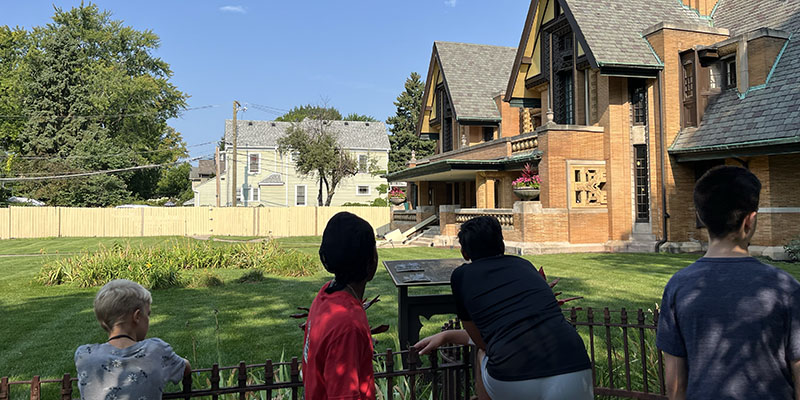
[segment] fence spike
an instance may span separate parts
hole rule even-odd
[[[645,333],[644,328],[645,318],[643,310],[640,307],[637,311],[637,321],[639,334],[640,356],[642,366],[643,388],[644,393],[649,393],[649,388],[647,366],[647,362],[645,340]]]
[[[438,350],[434,349],[429,355],[429,360],[431,365],[432,381],[432,390],[433,400],[439,400],[439,370]]]
[[[191,395],[193,384],[193,377],[191,373],[190,373],[186,375],[185,375],[182,380],[182,393],[186,394],[187,395],[183,398],[186,400],[190,400],[191,399]]]
[[[394,384],[394,377],[390,374],[394,372],[394,354],[391,348],[386,350],[385,368],[387,373],[389,373],[389,376],[387,376],[387,388],[386,399],[393,400]]]
[[[241,388],[245,388],[247,385],[247,369],[245,361],[240,361],[238,368],[238,386]],[[239,400],[246,400],[246,392],[242,390],[239,394]]]
[[[627,310],[623,307],[620,312],[621,316],[621,320],[623,335],[623,341],[624,363],[625,368],[626,388],[629,392],[631,389],[631,384],[630,361],[629,343],[628,336],[628,321]]]
[[[36,375],[38,376],[34,376],[31,382],[31,385],[30,400],[40,400],[41,398],[41,392],[40,394],[41,389],[40,376]]]
[[[220,377],[219,364],[215,363],[212,365],[211,378],[211,390],[215,390],[219,389]],[[216,393],[212,395],[212,400],[218,400],[219,396]]]
[[[61,396],[62,400],[72,400],[72,383],[70,374],[66,373],[63,377],[61,383],[62,383],[61,392]]]
[[[268,386],[274,384],[274,370],[272,360],[267,359],[265,363],[265,382]],[[266,399],[272,399],[272,389],[266,389]]]
[[[0,379],[0,400],[8,400],[9,398],[9,388],[8,377],[3,377],[1,378]]]

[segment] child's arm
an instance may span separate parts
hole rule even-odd
[[[685,400],[688,381],[688,376],[686,365],[686,358],[674,356],[666,352],[663,352],[664,358],[664,372],[666,383],[666,391],[670,400]]]
[[[184,377],[188,376],[191,374],[192,370],[190,363],[187,359],[184,359],[185,364],[184,373]]]
[[[470,338],[466,330],[461,329],[459,330],[447,330],[422,339],[413,346],[418,349],[421,355],[427,354],[444,345],[449,343],[461,345],[465,345],[469,344]]]

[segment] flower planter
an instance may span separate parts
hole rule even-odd
[[[526,187],[521,187],[519,188],[513,188],[513,192],[524,201],[536,200],[539,197],[540,189],[536,188]]]
[[[406,198],[404,197],[390,197],[389,200],[393,205],[398,205],[403,204],[406,200]]]

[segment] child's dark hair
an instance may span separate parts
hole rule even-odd
[[[347,284],[364,280],[371,272],[371,264],[374,260],[376,242],[373,229],[368,222],[353,214],[346,212],[340,212],[333,216],[328,222],[323,234],[322,241],[319,251],[320,260],[327,271],[335,275],[334,282],[325,290],[329,293],[344,289]]]
[[[505,250],[501,226],[497,218],[490,216],[480,216],[472,219],[462,224],[458,236],[459,242],[465,255],[471,260],[477,260],[483,258],[495,256],[503,254]]]
[[[694,203],[699,218],[706,226],[711,237],[722,238],[738,230],[747,215],[758,210],[759,198],[761,184],[757,177],[745,168],[730,166],[720,166],[711,169],[702,176],[695,185],[694,194]]]

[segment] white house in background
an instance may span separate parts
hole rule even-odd
[[[238,120],[237,184],[236,190],[232,189],[233,157],[233,126],[231,120],[226,120],[225,139],[225,150],[220,152],[225,171],[221,174],[220,203],[224,207],[233,203],[232,194],[236,193],[239,206],[317,206],[318,185],[315,177],[304,177],[297,173],[291,153],[281,154],[278,150],[278,139],[285,135],[293,123],[272,121]],[[388,156],[390,145],[385,125],[380,122],[324,121],[327,129],[335,133],[342,148],[351,153],[359,163],[359,174],[341,181],[336,188],[331,205],[338,206],[348,203],[368,203],[380,196],[376,188],[388,181],[370,170],[371,160],[375,160],[377,169],[384,172],[388,170]],[[210,179],[195,188],[195,206],[216,206],[216,179]]]

